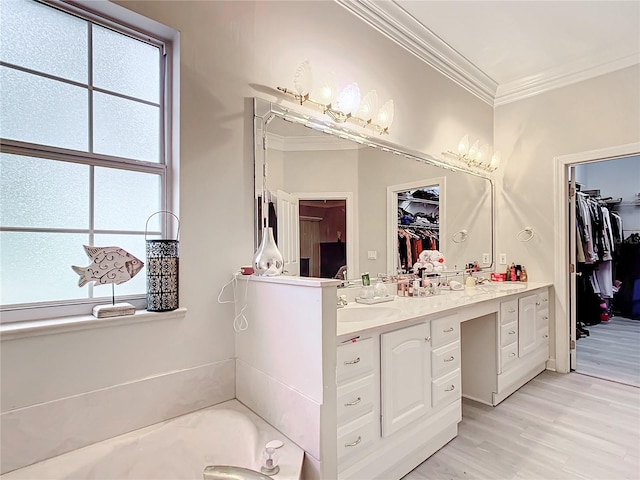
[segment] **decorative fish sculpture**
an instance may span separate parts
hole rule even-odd
[[[88,257],[92,260],[91,264],[86,267],[71,266],[71,267],[80,277],[78,284],[81,288],[89,282],[95,282],[96,285],[102,285],[111,283],[116,285],[126,282],[136,275],[143,268],[144,263],[137,258],[118,246],[101,247],[83,246]]]

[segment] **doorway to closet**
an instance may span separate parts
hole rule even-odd
[[[575,182],[575,196],[570,208],[575,209],[574,237],[575,275],[575,294],[571,303],[575,314],[575,360],[571,366],[579,373],[640,387],[640,278],[640,156],[630,156],[572,165],[570,178]]]
[[[347,257],[347,228],[346,199],[300,199],[299,204],[300,258],[300,276],[324,278],[341,278],[346,279]]]

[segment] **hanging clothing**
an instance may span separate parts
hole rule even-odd
[[[610,302],[614,294],[614,269],[613,260],[617,257],[621,242],[622,221],[619,215],[609,211],[604,201],[598,197],[594,198],[582,192],[576,192],[576,227],[577,233],[576,256],[578,271],[582,273],[582,278],[579,283],[577,308],[578,320],[588,325],[596,323],[601,313],[601,305],[605,299],[605,304]]]

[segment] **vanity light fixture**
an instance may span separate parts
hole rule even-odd
[[[479,139],[470,145],[469,135],[464,135],[458,143],[457,151],[450,150],[442,154],[454,157],[472,167],[476,167],[491,172],[495,171],[498,167],[500,163],[500,153],[498,150],[491,155],[492,147],[487,144],[480,146]]]
[[[305,60],[296,67],[293,83],[294,90],[282,87],[276,87],[280,91],[294,97],[299,104],[310,103],[318,107],[333,121],[337,123],[344,123],[349,120],[365,128],[371,128],[381,134],[386,134],[393,121],[394,115],[394,107],[393,100],[389,100],[378,109],[378,96],[375,90],[370,91],[362,99],[360,90],[356,82],[352,82],[338,93],[337,81],[334,73],[329,73],[322,81],[316,93],[317,99],[310,98],[313,85],[313,77],[310,62]]]

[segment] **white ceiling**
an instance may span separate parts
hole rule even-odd
[[[491,104],[501,104],[640,63],[640,0],[617,1],[613,0],[597,1],[439,1],[393,0],[381,1],[359,0],[335,0],[340,4],[420,58]]]

